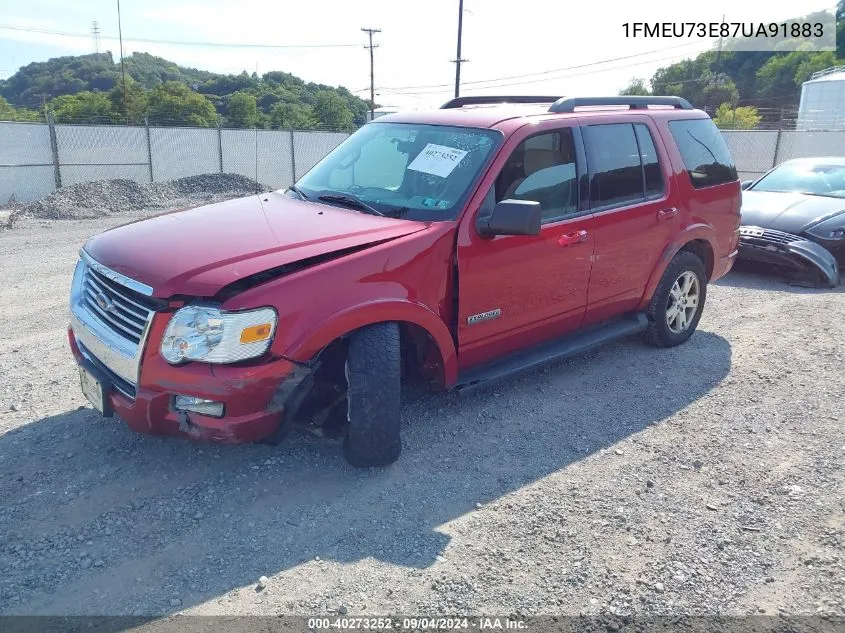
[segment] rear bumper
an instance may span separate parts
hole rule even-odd
[[[738,256],[738,252],[735,250],[726,256],[719,258],[717,262],[714,263],[713,269],[710,280],[711,282],[719,279],[728,274],[731,270]]]
[[[290,392],[300,380],[298,366],[284,359],[278,359],[259,367],[221,367],[217,372],[209,371],[199,381],[196,373],[186,372],[182,381],[174,381],[172,373],[163,384],[150,384],[146,376],[134,390],[134,396],[121,391],[118,378],[101,361],[79,344],[72,328],[69,328],[69,343],[76,362],[90,371],[108,387],[107,398],[115,415],[123,420],[131,429],[144,434],[181,436],[193,439],[227,443],[255,442],[267,438],[277,430],[283,419],[285,398],[280,396]],[[224,403],[224,416],[219,418],[191,412],[176,411],[172,405],[176,394],[209,399]]]
[[[815,278],[824,285],[833,287],[839,284],[839,271],[836,257],[822,246],[799,236],[757,227],[742,227],[739,245],[739,259],[783,267]]]

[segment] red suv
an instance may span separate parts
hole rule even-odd
[[[726,274],[736,257],[741,193],[736,169],[722,137],[708,116],[677,97],[546,98],[542,97],[471,97],[452,100],[437,111],[388,115],[359,129],[289,189],[161,215],[110,230],[86,242],[72,282],[70,339],[85,395],[104,416],[118,415],[137,431],[231,442],[276,441],[295,424],[323,435],[343,436],[346,459],[358,466],[386,465],[400,454],[400,391],[416,380],[465,391],[636,332],[651,344],[667,348],[687,341],[702,314],[708,282]]]

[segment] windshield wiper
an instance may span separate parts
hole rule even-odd
[[[288,190],[293,192],[300,196],[301,199],[306,201],[309,199],[307,195],[303,192],[295,185],[291,185],[288,189]]]
[[[322,201],[341,204],[351,208],[366,212],[371,214],[384,217],[385,214],[354,196],[347,194],[325,194],[318,196],[318,199]]]

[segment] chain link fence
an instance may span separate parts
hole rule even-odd
[[[52,124],[21,122],[0,122],[0,204],[29,202],[50,193],[59,187],[87,181],[122,178],[142,182],[155,182],[208,173],[238,173],[274,188],[288,187],[349,135],[343,132],[105,125]]]
[[[775,166],[787,160],[806,157],[845,156],[845,130],[838,130],[821,132],[788,130],[722,130],[723,135],[736,163],[741,179],[756,179]]]
[[[0,122],[0,206],[9,202],[25,203],[47,195],[59,187],[86,181],[121,178],[144,182],[155,182],[208,173],[238,173],[274,188],[289,186],[349,135],[344,132],[103,125],[90,125]],[[735,160],[742,179],[754,179],[785,160],[809,156],[845,156],[845,130],[825,131],[759,130],[723,130],[723,134]]]

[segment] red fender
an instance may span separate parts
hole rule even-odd
[[[654,293],[667,267],[676,254],[688,243],[694,240],[703,240],[709,244],[714,258],[714,264],[717,257],[717,251],[714,244],[715,240],[715,233],[712,226],[704,223],[688,225],[663,251],[648,281],[639,309],[645,309]]]
[[[443,364],[445,388],[450,386],[457,381],[457,354],[453,338],[447,326],[439,316],[423,305],[405,300],[389,299],[381,301],[372,301],[347,308],[333,315],[331,319],[319,323],[301,335],[289,345],[283,355],[291,360],[306,361],[314,357],[325,347],[333,341],[361,327],[376,323],[392,321],[413,323],[427,331],[439,349]]]

